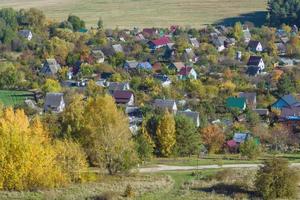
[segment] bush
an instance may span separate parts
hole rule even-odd
[[[231,169],[224,169],[224,170],[217,172],[215,176],[216,180],[221,181],[226,181],[230,179],[234,175],[234,171]]]
[[[298,175],[295,170],[289,168],[288,161],[283,159],[274,157],[274,158],[265,161],[263,166],[258,170],[256,177],[255,184],[257,191],[261,194],[264,199],[287,198],[293,198],[297,193]]]
[[[256,140],[250,139],[240,145],[240,151],[241,155],[249,159],[253,159],[257,158],[260,154],[261,150],[259,144],[258,144],[254,141]]]
[[[129,184],[128,184],[124,193],[124,196],[130,198],[134,197],[134,192],[132,186]]]

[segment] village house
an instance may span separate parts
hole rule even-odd
[[[179,111],[178,110],[177,115],[181,115],[186,116],[186,117],[191,119],[194,123],[197,126],[195,127],[199,127],[200,125],[200,121],[199,112],[194,112],[188,109],[188,110],[183,111]]]
[[[251,35],[250,31],[248,27],[244,27],[243,31],[243,35],[244,43],[248,44],[249,43],[251,39]]]
[[[132,60],[128,61],[129,60],[125,61],[124,66],[125,69],[128,70],[132,69],[136,69],[139,63],[140,62],[135,61],[137,60]]]
[[[256,107],[257,102],[256,99],[256,93],[254,92],[240,92],[238,96],[238,97],[243,98],[246,100],[247,107],[252,108],[250,109],[255,109]]]
[[[177,75],[180,80],[194,79],[195,81],[197,78],[197,74],[195,70],[191,67],[186,66],[186,67],[181,68],[181,69],[178,73]]]
[[[261,56],[250,56],[249,61],[248,59],[247,68],[248,66],[246,73],[247,74],[250,76],[255,76],[259,74],[264,70],[265,66],[264,62]]]
[[[263,50],[262,44],[258,41],[250,40],[249,44],[248,42],[248,47],[247,47],[250,51],[257,52],[262,52]]]
[[[213,37],[212,40],[213,45],[216,47],[218,52],[223,52],[221,51],[225,50],[225,42],[227,38],[224,36],[216,36],[218,37]]]
[[[171,43],[170,39],[168,37],[164,36],[158,39],[153,40],[148,42],[149,48],[153,50],[158,49],[165,46],[169,43]]]
[[[278,109],[282,109],[286,107],[297,107],[299,104],[299,102],[293,95],[289,94],[290,95],[285,95],[279,98],[276,102],[271,105],[272,108]]]
[[[194,48],[199,48],[200,46],[199,42],[198,42],[197,38],[191,38],[189,39],[191,44]]]
[[[130,90],[130,86],[128,82],[107,82],[107,84],[108,90],[110,94],[113,94],[114,91],[121,90]]]
[[[163,74],[154,74],[153,76],[156,80],[160,81],[160,82],[163,88],[164,87],[169,87],[171,84],[172,83],[171,80],[167,75]]]
[[[191,63],[196,63],[199,59],[199,57],[195,55],[195,54],[192,48],[187,48],[187,50],[186,48],[183,56],[185,61]]]
[[[47,93],[45,98],[44,109],[45,112],[52,111],[50,112],[58,113],[63,112],[64,108],[65,108],[65,104],[63,96],[63,93]]]
[[[61,67],[58,62],[54,59],[47,59],[42,66],[42,70],[41,68],[40,73],[46,76],[55,76],[57,73],[61,68]]]
[[[134,104],[134,96],[133,92],[132,92],[128,90],[117,90],[113,92],[113,96],[115,100],[116,103],[118,104],[122,104],[128,106],[133,106]]]
[[[155,99],[153,106],[155,109],[159,109],[163,111],[167,109],[170,112],[176,114],[177,110],[177,105],[175,100],[171,100],[159,99]]]
[[[124,52],[123,48],[121,44],[114,44],[116,45],[112,45],[112,47],[115,53],[123,53]]]
[[[178,72],[183,68],[185,68],[186,67],[184,63],[182,62],[174,62],[172,63],[171,63],[169,67],[170,69],[174,69]]]
[[[246,108],[246,102],[245,98],[235,97],[230,97],[226,99],[226,107],[229,109],[236,109],[245,110]]]
[[[28,40],[28,41],[32,40],[33,36],[32,32],[29,30],[20,30],[18,33],[20,36]]]
[[[105,59],[105,56],[101,49],[93,49],[91,52],[92,57],[95,59],[96,63],[101,64],[99,63],[104,63]]]

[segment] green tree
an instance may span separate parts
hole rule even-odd
[[[159,143],[160,153],[164,156],[168,156],[172,153],[174,145],[176,144],[176,132],[175,121],[173,115],[167,111],[165,111],[163,115],[158,124],[157,128],[156,133]]]
[[[140,160],[145,161],[149,161],[152,157],[154,149],[154,143],[151,138],[147,130],[146,124],[148,120],[144,120],[141,127],[140,132],[135,138],[136,143],[137,147],[137,152],[140,159]]]
[[[290,168],[289,167],[288,161],[281,158],[275,158],[275,157],[265,161],[258,171],[256,176],[255,185],[258,192],[262,195],[264,199],[274,199],[281,198],[279,199],[288,198],[295,198],[297,194],[299,177],[297,173],[294,169]]]
[[[289,74],[283,74],[279,80],[277,84],[278,93],[281,95],[289,94],[295,91],[295,85],[293,81],[293,80]]]
[[[71,23],[74,31],[78,31],[83,28],[85,28],[85,22],[79,18],[80,17],[74,15],[70,15],[67,20],[67,21]]]
[[[241,144],[239,149],[242,156],[246,157],[251,160],[256,158],[260,155],[261,151],[259,144],[257,144],[257,142],[253,139],[248,139],[248,140]]]
[[[199,149],[200,143],[200,135],[193,121],[185,116],[181,115],[175,117],[176,127],[176,142],[175,149],[176,153],[180,156],[189,156],[197,153]]]

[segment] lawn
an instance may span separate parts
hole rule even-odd
[[[18,91],[4,90],[0,90],[0,102],[2,103],[6,106],[11,106],[22,105],[26,99],[31,99],[33,98],[33,94],[31,92],[25,91]]]
[[[101,17],[104,22],[104,26],[108,28],[113,28],[117,27],[122,28],[143,27],[153,27],[151,26],[167,27],[171,25],[176,25],[200,27],[205,24],[209,24],[224,20],[230,23],[239,20],[252,20],[258,22],[262,22],[265,15],[267,0],[179,0],[93,0],[43,0],[0,0],[0,7],[13,7],[14,9],[36,7],[44,11],[50,18],[61,20],[66,18],[70,14],[74,14],[80,16],[87,22],[88,26],[96,26],[97,20]]]
[[[202,156],[204,157],[198,159],[196,156],[176,158],[155,158],[150,162],[145,164],[144,166],[147,167],[157,165],[164,165],[183,166],[187,166],[208,165],[214,165],[235,164],[247,164],[262,163],[264,160],[273,156],[272,154],[264,154],[257,159],[255,160],[246,160],[241,158],[240,155],[236,154],[216,154],[214,155],[210,155]],[[295,153],[293,154],[276,154],[276,156],[284,158],[289,160],[289,162],[294,163],[300,163],[300,153]]]

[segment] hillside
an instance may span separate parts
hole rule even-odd
[[[241,15],[256,12],[266,11],[266,0],[183,0],[168,0],[170,1],[162,0],[84,0],[86,1],[78,0],[0,0],[0,7],[26,8],[35,7],[43,10],[46,14],[48,16],[54,19],[60,19],[65,18],[70,14],[74,14],[83,18],[89,26],[95,25],[99,17],[102,17],[105,26],[113,28],[117,26],[121,28],[137,26],[141,27],[162,26],[168,26],[173,24],[180,25],[187,25],[195,27],[199,27],[205,24],[209,24],[214,23],[220,20],[237,17]]]

